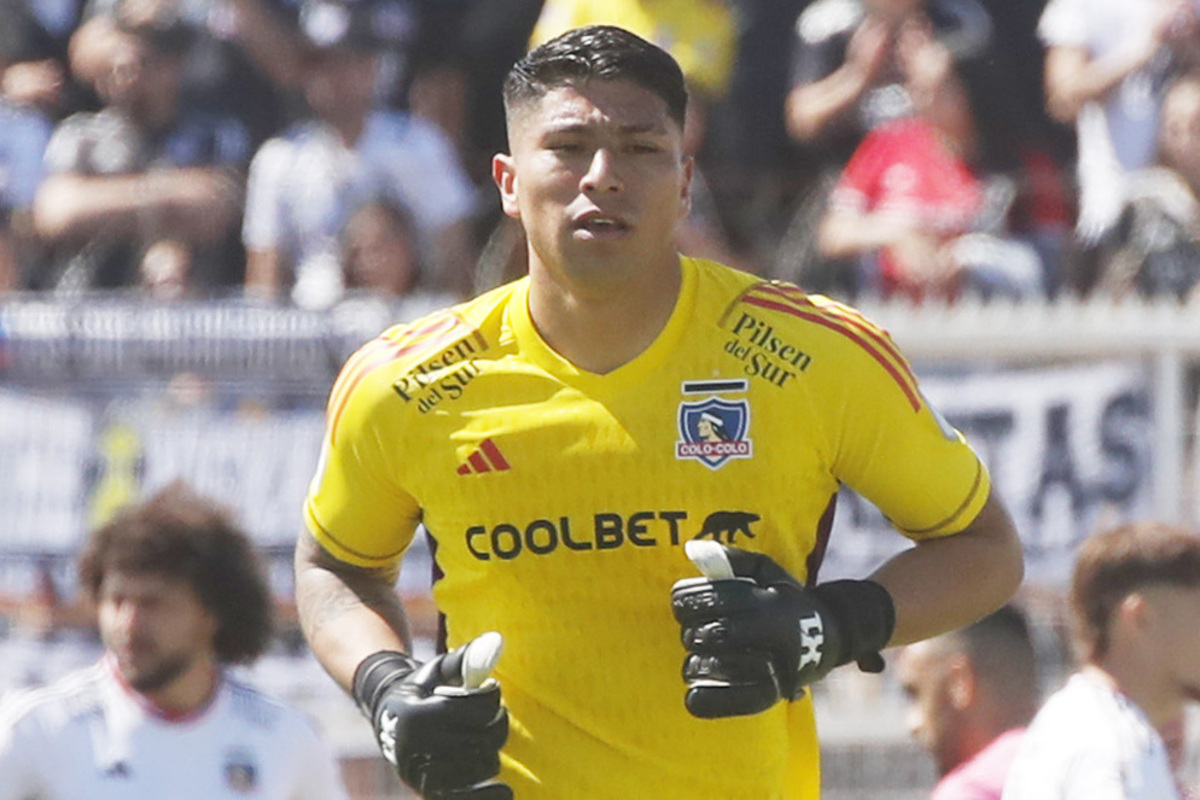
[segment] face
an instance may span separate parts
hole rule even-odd
[[[1200,626],[1195,623],[1200,617],[1200,587],[1185,587],[1161,585],[1143,588],[1140,592],[1153,608],[1152,621],[1147,628],[1151,641],[1148,645],[1157,656],[1154,661],[1162,666],[1162,678],[1169,693],[1180,700],[1187,699],[1200,702]]]
[[[866,4],[869,11],[877,16],[894,22],[898,22],[924,10],[926,4],[926,0],[868,0]]]
[[[684,155],[681,128],[669,115],[665,100],[632,82],[594,80],[581,85],[554,88],[541,98],[516,109],[509,125],[512,154],[496,156],[492,174],[499,188],[505,213],[521,220],[531,247],[531,274],[542,269],[570,282],[586,285],[625,282],[643,268],[676,264],[675,228],[688,211],[692,162]]]
[[[216,619],[201,602],[189,585],[180,580],[150,573],[133,574],[110,570],[103,579],[98,596],[98,621],[102,642],[115,659],[122,678],[137,691],[148,693],[167,688],[191,668],[214,658],[212,644],[218,628]]]
[[[313,111],[320,118],[335,123],[343,119],[364,114],[370,107],[373,99],[377,65],[377,59],[373,53],[346,48],[334,48],[310,53],[305,62],[305,97]]]
[[[180,69],[180,60],[152,46],[133,34],[117,32],[112,43],[110,70],[98,87],[109,104],[128,113],[134,118],[151,124],[158,123],[173,110],[177,94]]]
[[[1200,148],[1196,144],[1200,139],[1200,82],[1189,82],[1181,85],[1169,93],[1162,109],[1161,145],[1164,161],[1179,171],[1190,181],[1200,181]]]
[[[402,295],[413,282],[417,271],[416,246],[407,231],[384,210],[375,206],[368,206],[355,214],[347,224],[345,234],[346,242],[345,265],[347,286],[363,288],[391,295]]]
[[[962,677],[954,662],[959,656],[942,652],[935,641],[925,641],[907,646],[901,651],[897,666],[898,679],[907,697],[906,721],[910,734],[933,758],[940,774],[945,774],[954,768],[959,760],[955,745],[958,735],[958,716],[954,682]]]

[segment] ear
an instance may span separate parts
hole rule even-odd
[[[954,708],[961,711],[971,706],[975,701],[978,688],[978,682],[973,665],[967,656],[960,653],[952,657],[947,664],[946,686],[949,699]]]
[[[1152,609],[1145,595],[1136,591],[1125,596],[1117,607],[1114,616],[1121,625],[1131,630],[1144,628],[1150,619]]]
[[[493,157],[492,164],[492,177],[499,190],[503,210],[506,215],[515,218],[520,218],[519,205],[517,199],[517,179],[514,160],[513,156],[506,154],[498,154]]]
[[[686,218],[690,213],[692,206],[691,187],[695,165],[695,160],[690,156],[684,156],[683,165],[683,177],[681,189],[680,219]]]

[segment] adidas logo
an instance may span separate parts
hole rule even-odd
[[[468,456],[467,461],[458,467],[457,472],[460,475],[480,474],[495,471],[505,471],[512,468],[493,441],[489,438],[482,441],[477,449]]]

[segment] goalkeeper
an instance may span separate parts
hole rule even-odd
[[[977,455],[926,403],[906,362],[885,333],[849,307],[676,251],[675,228],[688,212],[692,163],[682,147],[687,95],[678,66],[664,51],[617,27],[597,26],[569,32],[532,51],[511,70],[504,91],[511,152],[494,157],[493,174],[504,210],[525,229],[529,275],[462,304],[386,331],[347,360],[329,398],[326,439],[305,506],[307,529],[297,546],[297,599],[302,624],[316,657],[358,703],[399,776],[426,798],[589,800],[593,798],[817,798],[821,783],[809,685],[843,662],[880,670],[880,649],[958,628],[1004,604],[1022,578],[1020,543]],[[840,484],[872,500],[913,544],[865,580],[818,582]],[[399,562],[421,524],[437,563],[432,592],[444,624],[444,654],[422,665],[411,657],[404,612],[393,589]],[[503,636],[504,650],[487,681],[496,651],[491,631]]]

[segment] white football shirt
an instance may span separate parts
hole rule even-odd
[[[350,150],[329,126],[314,120],[302,122],[263,144],[252,161],[248,178],[243,226],[243,244],[251,250],[278,250],[297,281],[292,297],[303,305],[318,307],[338,298],[341,292],[339,237],[352,213],[366,201],[389,200],[410,211],[417,228],[420,247],[429,255],[435,238],[447,227],[466,219],[474,210],[474,190],[449,139],[433,123],[418,116],[396,112],[375,111],[367,117],[361,138]]]
[[[120,680],[112,663],[106,659],[48,686],[17,692],[0,702],[0,800],[142,800],[149,798],[180,800],[343,800],[347,797],[332,753],[304,715],[225,675],[212,701],[203,709],[182,719],[167,720]]]
[[[1112,688],[1083,674],[1076,674],[1044,704],[1027,731],[1008,776],[1002,800],[1180,800],[1163,739],[1137,705]]]

